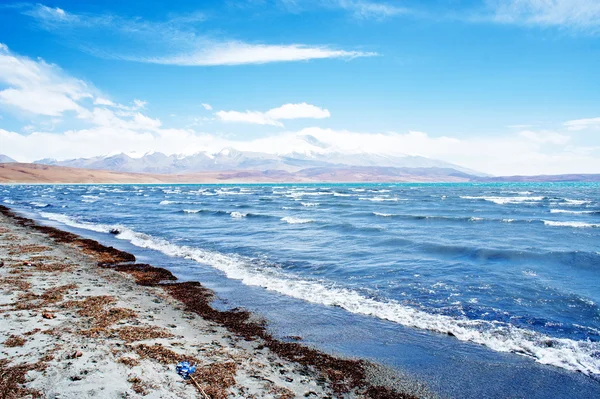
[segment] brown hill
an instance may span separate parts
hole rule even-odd
[[[78,183],[216,183],[225,181],[230,182],[259,182],[304,181],[308,179],[297,178],[287,172],[269,171],[265,172],[249,171],[202,172],[190,174],[174,174],[170,175],[158,174],[125,173],[102,170],[84,169],[36,164],[17,163],[0,164],[0,183],[57,183],[61,184]]]
[[[460,182],[469,181],[472,176],[449,168],[404,168],[382,167],[335,167],[311,168],[292,173],[280,170],[254,171],[214,171],[183,174],[149,174],[116,172],[103,170],[75,168],[37,164],[15,163],[0,164],[0,183],[154,183],[216,183],[220,182],[235,183],[264,182],[427,182],[431,181],[452,182]]]

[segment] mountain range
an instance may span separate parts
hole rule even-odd
[[[454,171],[475,176],[485,176],[485,174],[446,162],[418,156],[389,156],[372,153],[357,153],[349,154],[338,152],[331,152],[321,153],[315,152],[280,154],[271,154],[259,152],[241,151],[231,148],[226,148],[216,153],[200,152],[190,155],[168,155],[158,152],[152,152],[142,155],[121,153],[112,155],[58,161],[53,159],[43,159],[33,162],[39,164],[77,168],[106,170],[118,172],[164,174],[182,174],[213,171],[279,171],[294,173],[307,169],[322,168],[374,167],[381,168],[418,168],[422,170],[432,168],[453,169]]]
[[[345,182],[525,182],[600,181],[600,175],[579,174],[565,175],[495,177],[443,161],[419,156],[390,156],[373,153],[348,153],[333,151],[312,151],[317,145],[307,150],[283,154],[272,154],[260,152],[242,151],[229,147],[216,153],[198,152],[190,155],[178,154],[168,155],[158,152],[150,152],[145,154],[123,153],[58,161],[54,159],[41,159],[32,164],[20,163],[5,155],[0,155],[0,182],[158,182]]]

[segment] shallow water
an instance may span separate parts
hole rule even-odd
[[[343,184],[335,185],[157,185],[9,186],[0,187],[0,199],[9,206],[128,248],[138,255],[158,259],[181,276],[208,282],[232,305],[245,305],[265,315],[280,334],[301,335],[309,342],[335,351],[378,359],[431,382],[437,389],[452,396],[478,397],[484,388],[468,383],[474,374],[483,379],[502,376],[515,394],[527,386],[537,386],[527,397],[539,396],[541,382],[564,379],[565,397],[573,397],[573,388],[583,393],[599,392],[595,380],[600,374],[600,271],[600,184]],[[114,228],[121,233],[113,237],[107,233]],[[484,392],[494,392],[488,383]]]

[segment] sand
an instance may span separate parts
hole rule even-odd
[[[36,397],[63,398],[97,397],[102,398],[283,398],[411,398],[428,395],[418,386],[409,387],[416,395],[401,394],[393,386],[407,388],[393,376],[386,378],[386,386],[372,383],[386,373],[363,361],[338,358],[295,343],[278,342],[271,337],[260,320],[245,311],[218,311],[209,306],[213,294],[198,283],[180,283],[166,270],[147,265],[134,264],[132,255],[56,229],[40,226],[2,207],[0,214],[0,398]],[[180,377],[175,370],[176,362],[189,359],[199,365],[195,375],[201,389]]]
[[[6,217],[0,214],[0,258],[4,264],[0,269],[0,358],[10,360],[10,366],[39,363],[25,375],[25,387],[50,398],[71,398],[94,397],[119,398],[125,397],[180,398],[201,397],[196,388],[176,374],[174,361],[147,358],[142,349],[156,346],[183,358],[198,359],[201,366],[211,366],[217,375],[206,375],[217,380],[207,384],[199,377],[200,384],[211,398],[217,398],[223,389],[235,397],[262,398],[322,397],[331,394],[326,384],[319,382],[317,376],[296,364],[279,358],[266,349],[257,349],[259,343],[236,338],[224,328],[183,310],[181,305],[157,288],[137,286],[130,276],[97,266],[93,259],[74,248],[57,244],[46,236],[15,225]]]

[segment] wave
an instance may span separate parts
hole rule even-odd
[[[305,207],[315,207],[320,205],[319,203],[303,202],[301,202],[301,205]]]
[[[585,228],[600,228],[600,224],[589,223],[573,221],[553,221],[543,220],[543,224],[550,226],[562,227]]]
[[[216,190],[215,193],[217,195],[247,195],[250,193],[246,192],[229,191],[224,189],[222,190]]]
[[[29,202],[29,204],[35,207],[39,208],[43,208],[50,207],[51,205],[47,203],[38,202],[36,201],[31,201],[33,202]]]
[[[235,211],[229,213],[232,218],[243,218],[247,216],[248,215],[247,213],[243,213]]]
[[[577,211],[558,209],[551,209],[550,212],[552,213],[556,213],[575,214],[600,214],[600,211]]]
[[[508,223],[517,222],[528,223],[535,222],[535,220],[500,219],[479,217],[471,216],[455,216],[433,215],[423,215],[401,214],[393,214],[376,212],[372,212],[373,215],[381,217],[397,218],[415,220],[432,220],[452,222],[501,222]],[[539,222],[541,223],[541,219]]]
[[[359,200],[364,201],[381,202],[390,201],[394,202],[403,201],[408,201],[408,199],[395,198],[383,197],[360,197]]]
[[[188,213],[193,214],[199,213],[205,211],[203,210],[197,210],[189,209],[185,209],[181,211],[184,213]]]
[[[266,268],[249,258],[236,255],[229,255],[187,246],[179,246],[164,240],[120,226],[110,226],[77,221],[65,215],[49,213],[42,213],[43,217],[49,218],[71,226],[108,233],[112,229],[117,228],[120,232],[116,237],[139,247],[153,249],[169,256],[190,259],[221,271],[229,278],[239,280],[246,285],[257,286],[294,298],[327,306],[336,306],[352,313],[375,317],[397,323],[409,327],[454,335],[457,339],[483,345],[500,352],[511,352],[530,357],[539,363],[552,365],[586,374],[600,374],[600,358],[596,355],[600,350],[600,342],[580,341],[564,338],[557,338],[499,321],[490,321],[428,313],[392,300],[383,300],[367,297],[355,291],[322,281],[302,279],[290,273],[284,273],[276,268]]]
[[[514,196],[510,197],[488,196],[460,196],[461,199],[478,200],[483,200],[491,202],[502,205],[507,204],[529,203],[533,203],[542,201],[546,198],[542,196]]]
[[[159,205],[170,205],[174,204],[183,205],[195,205],[202,204],[202,202],[186,201],[181,201],[167,200],[163,200],[159,202]]]
[[[40,212],[40,215],[44,218],[55,221],[59,222],[68,226],[83,229],[89,230],[97,232],[109,232],[112,230],[117,229],[121,232],[122,226],[110,225],[94,223],[83,221],[78,221],[78,220],[63,214],[56,213]]]
[[[7,204],[16,204],[16,201],[9,199],[5,199],[3,202]]]
[[[391,217],[395,215],[391,214],[390,214],[375,212],[372,213],[376,216],[385,217]]]
[[[568,205],[584,205],[589,204],[592,202],[589,200],[581,200],[567,199],[563,199],[564,202]]]
[[[302,224],[311,223],[314,221],[310,219],[305,219],[294,217],[284,217],[279,220],[287,222],[289,224]]]
[[[94,203],[101,199],[100,198],[100,197],[92,195],[82,195],[81,198],[82,196],[81,202],[88,203]]]

